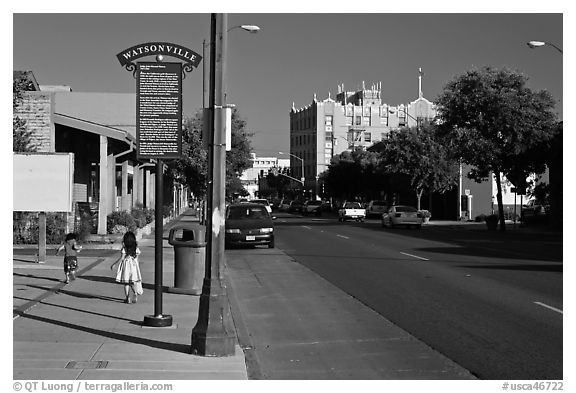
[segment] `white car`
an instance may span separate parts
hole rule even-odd
[[[343,222],[348,219],[352,219],[354,220],[363,222],[365,218],[365,214],[366,212],[364,208],[357,202],[345,202],[343,206],[339,209],[338,214],[338,218],[339,222]]]
[[[270,215],[272,213],[272,209],[267,199],[254,199],[249,202],[254,203],[263,204]]]
[[[403,205],[396,205],[389,208],[387,212],[383,213],[381,221],[382,227],[393,227],[401,225],[404,225],[408,227],[415,227],[419,229],[421,228],[423,221],[423,216],[415,207]]]

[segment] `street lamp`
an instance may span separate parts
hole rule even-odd
[[[207,44],[205,38],[202,45],[203,65],[202,73],[203,77],[203,107],[205,109],[205,105],[206,89],[208,84],[206,80],[206,65],[205,48],[211,45],[210,41]],[[260,29],[260,27],[255,25],[239,25],[231,28],[226,31],[229,32],[234,29],[237,28],[247,31],[251,33],[257,33]]]
[[[239,26],[235,26],[228,29],[227,32],[229,32],[234,29],[239,28],[254,34],[258,32],[260,29],[260,27],[255,25],[237,25]]]
[[[305,178],[304,175],[304,160],[301,158],[297,156],[290,153],[278,152],[280,154],[286,154],[292,157],[299,159],[301,162],[301,171],[302,169],[301,176],[301,180],[303,187],[304,185]]]
[[[563,53],[562,49],[561,49],[553,43],[541,41],[531,41],[527,42],[527,44],[530,48],[535,49],[533,48],[541,47],[547,45],[554,47],[557,50],[561,53]]]

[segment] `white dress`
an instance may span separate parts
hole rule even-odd
[[[125,248],[122,248],[122,258],[119,263],[116,277],[116,281],[122,283],[127,284],[143,280],[142,279],[141,274],[139,267],[138,257],[140,253],[140,251],[137,247],[136,252],[136,257],[131,256],[126,254]]]

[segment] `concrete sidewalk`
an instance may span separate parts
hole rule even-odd
[[[104,257],[79,257],[79,277],[66,286],[63,282],[62,257],[50,256],[45,264],[33,263],[35,256],[14,256],[13,379],[21,380],[246,380],[247,374],[243,351],[236,344],[235,355],[227,357],[204,357],[190,354],[191,334],[198,317],[199,296],[170,293],[165,290],[174,283],[173,247],[165,240],[163,246],[164,284],[162,313],[173,316],[173,326],[164,328],[142,327],[144,315],[154,315],[154,236],[147,236],[138,243],[141,250],[140,263],[144,285],[144,294],[140,296],[137,304],[124,304],[123,286],[114,281],[115,273],[108,268],[119,257],[119,252],[102,250]]]
[[[142,254],[140,259],[145,291],[136,304],[123,304],[123,287],[114,281],[115,273],[108,268],[120,253],[114,250],[100,250],[97,257],[79,257],[79,278],[66,286],[62,281],[62,257],[49,256],[45,264],[32,263],[34,256],[14,256],[13,378],[19,380],[128,380],[339,379],[474,379],[471,374],[289,257],[279,249],[257,249],[226,250],[228,292],[238,340],[234,356],[217,358],[205,357],[190,354],[191,332],[197,321],[199,296],[170,293],[166,289],[174,283],[174,249],[165,240],[163,248],[164,274],[163,313],[174,316],[173,326],[166,328],[142,327],[143,316],[154,314],[154,235],[142,239],[139,243]],[[196,220],[187,212],[176,221]],[[163,234],[166,239],[170,223]]]

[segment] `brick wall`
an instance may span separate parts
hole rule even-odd
[[[52,121],[53,109],[53,93],[45,92],[25,92],[22,104],[16,109],[14,114],[26,121],[27,130],[32,131],[32,142],[36,147],[38,152],[54,152],[54,125]]]

